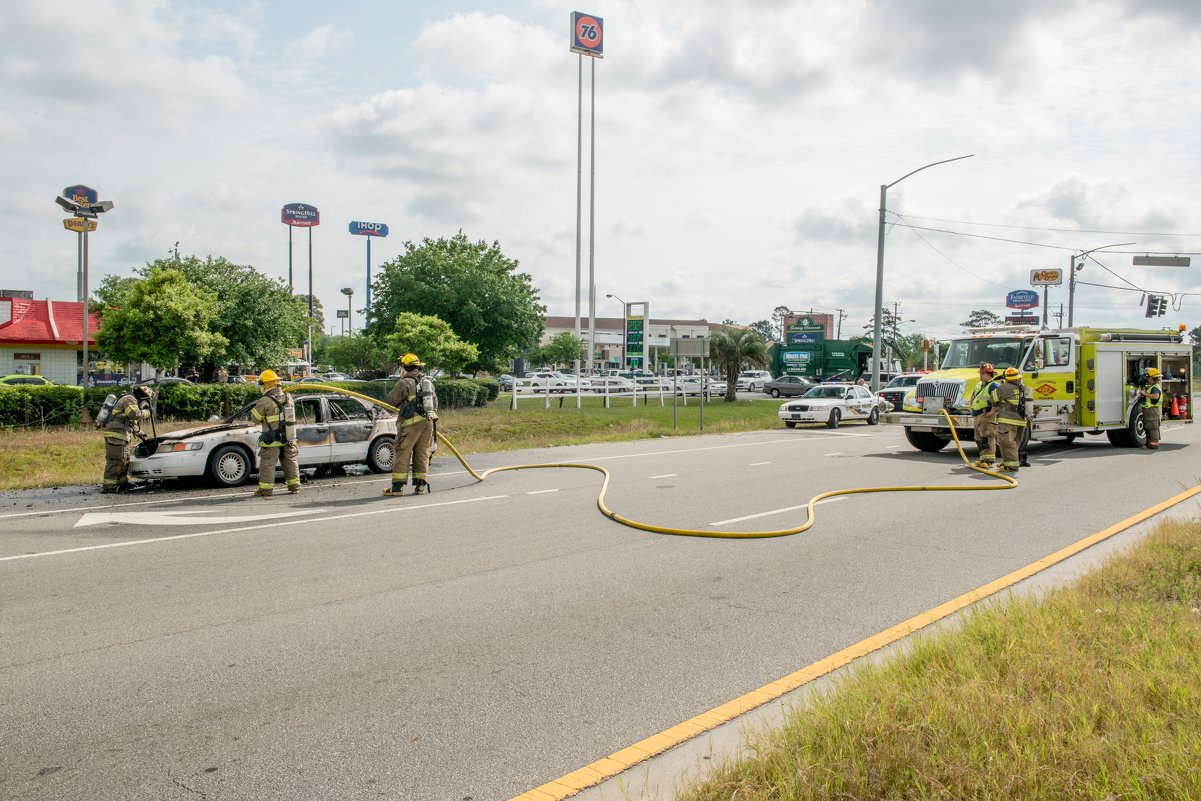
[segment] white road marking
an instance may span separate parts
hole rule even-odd
[[[73,527],[81,527],[106,523],[122,523],[134,525],[176,526],[189,525],[223,525],[305,515],[310,516],[327,513],[325,509],[316,509],[274,513],[215,517],[202,512],[198,513],[194,510],[137,512],[90,513],[84,515]]]
[[[550,493],[558,492],[559,491],[556,487],[555,489],[549,489],[534,491],[530,491],[525,494],[529,495],[534,495]]]
[[[747,466],[757,466],[768,465],[772,463],[769,461],[766,461],[762,462],[751,463]]]
[[[899,444],[890,444],[886,445],[886,448],[898,448],[903,447]]]
[[[249,526],[127,541],[53,551],[23,554],[11,556],[0,557],[0,562],[10,561],[141,545],[247,531],[275,528],[303,523],[316,523],[382,514],[419,510],[507,498],[508,494],[417,505],[395,506],[390,504],[370,511],[341,514],[301,521],[292,520]]]
[[[807,508],[807,503],[795,506],[773,510],[756,514],[710,523],[707,525],[714,526],[719,526],[775,515]],[[819,501],[814,505],[820,505],[831,502],[841,501],[845,499],[845,496],[837,496]]]
[[[816,441],[829,437],[870,437],[874,434],[847,432],[827,432],[820,436],[792,437],[779,439],[703,447],[597,457],[589,459],[588,463],[612,460],[664,455],[683,454],[694,452],[769,445]],[[134,502],[115,503],[18,513],[0,514],[0,520],[4,519],[91,511],[129,506],[177,503],[184,499],[177,497],[168,499],[159,499]],[[381,478],[313,485],[317,488],[326,488],[388,482],[389,478]],[[217,500],[250,496],[248,490],[218,495],[190,496],[186,499]],[[466,469],[436,473],[436,477],[467,474]]]
[[[673,473],[671,474],[665,474],[653,476],[650,476],[649,479],[659,479],[673,477],[677,477],[678,474]]]
[[[841,452],[834,452],[825,454],[823,455],[829,457],[843,455],[843,453]]]

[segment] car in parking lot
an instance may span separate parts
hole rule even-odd
[[[391,471],[395,450],[396,420],[394,414],[352,397],[329,393],[293,394],[297,421],[298,458],[301,468],[312,467],[325,470],[339,465],[365,463],[373,473],[387,473]],[[222,421],[162,435],[139,444],[133,451],[129,474],[140,479],[160,479],[204,476],[217,485],[231,487],[245,483],[258,468],[258,437],[262,426],[250,418],[251,402]]]
[[[921,373],[905,373],[894,377],[877,393],[890,403],[893,409],[898,410],[902,409],[906,395],[913,393],[918,382],[925,374]]]
[[[801,376],[783,375],[764,384],[763,391],[774,398],[785,396],[800,396],[816,385],[813,381]]]
[[[575,391],[578,383],[575,376],[567,375],[559,371],[540,370],[528,373],[524,386],[534,392],[566,393]],[[581,389],[587,390],[589,388],[588,379],[584,379]]]
[[[753,392],[761,390],[772,379],[771,372],[762,370],[742,371],[736,379],[736,391],[749,391]]]
[[[703,390],[706,397],[725,395],[728,386],[726,382],[696,375],[680,376],[668,381],[674,381],[674,391],[676,395],[700,396]]]
[[[29,385],[30,386],[46,386],[53,385],[53,382],[40,375],[13,374],[0,377],[0,385],[7,386]]]
[[[873,394],[867,387],[853,384],[822,384],[812,388],[798,399],[783,403],[779,408],[778,414],[787,428],[793,428],[800,422],[824,422],[829,428],[837,428],[844,420],[865,420],[869,426],[879,423],[879,415],[888,408],[886,401]]]

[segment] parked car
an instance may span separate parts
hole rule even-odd
[[[867,387],[850,384],[822,384],[812,388],[800,398],[781,405],[778,412],[786,427],[791,428],[802,422],[825,422],[828,427],[836,429],[843,420],[865,420],[868,425],[877,425],[881,412],[887,409],[888,402],[873,394]]]
[[[349,381],[354,380],[352,377],[344,373],[338,372],[329,372],[321,374],[320,378],[327,381]]]
[[[597,392],[629,392],[635,389],[636,385],[634,379],[617,375],[603,375],[594,377],[589,381],[592,391]]]
[[[577,379],[573,376],[569,376],[557,371],[540,370],[528,373],[525,387],[534,392],[567,393],[576,391],[577,386]],[[587,389],[587,385],[581,388]]]
[[[13,374],[0,377],[0,385],[9,386],[26,385],[35,386],[42,386],[53,385],[53,382],[40,375]]]
[[[914,392],[917,382],[926,374],[922,373],[906,373],[894,377],[877,393],[890,403],[892,408],[899,410],[903,408],[905,395]]]
[[[352,397],[330,393],[294,394],[297,423],[298,455],[300,467],[330,468],[337,465],[364,463],[375,473],[389,473],[394,459],[396,427],[395,415]],[[257,469],[257,440],[262,426],[250,418],[250,410],[254,404],[249,403],[221,422],[174,432],[141,443],[133,450],[129,474],[141,479],[154,479],[205,476],[220,486],[233,487],[246,482]]]
[[[674,378],[675,394],[680,395],[699,396],[703,389],[706,397],[718,396],[726,394],[728,386],[726,382],[705,377],[694,375]]]
[[[160,387],[174,384],[189,385],[193,385],[194,382],[186,378],[174,376],[159,377],[158,383]],[[153,387],[155,383],[154,379],[150,379],[138,383],[134,386],[146,386]]]
[[[511,391],[513,387],[514,377],[506,372],[493,378],[500,384],[502,391]]]
[[[774,398],[785,396],[798,396],[803,395],[810,389],[817,385],[813,381],[801,376],[785,375],[767,382],[763,387],[763,391]]]
[[[772,380],[771,372],[760,370],[758,371],[744,371],[740,373],[736,380],[736,390],[753,392],[762,390],[766,383]]]

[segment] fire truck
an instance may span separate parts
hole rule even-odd
[[[1136,389],[1146,381],[1145,371],[1154,366],[1162,372],[1163,418],[1192,422],[1191,397],[1191,345],[1183,340],[1183,325],[1180,331],[1082,327],[1053,329],[1005,326],[993,328],[968,329],[963,337],[948,342],[938,370],[923,377],[899,407],[881,416],[881,423],[903,426],[909,443],[920,451],[938,452],[951,440],[951,431],[942,410],[948,411],[960,441],[971,442],[973,437],[970,397],[979,380],[978,368],[983,361],[993,364],[998,378],[1009,366],[1021,370],[1026,388],[1027,429],[1023,441],[1073,440],[1082,434],[1105,435],[1115,447],[1140,447],[1147,442]]]

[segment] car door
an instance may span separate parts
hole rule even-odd
[[[353,462],[365,460],[370,437],[374,427],[374,419],[369,409],[356,399],[347,397],[328,397],[327,401],[330,418],[332,462]]]
[[[870,415],[874,402],[871,393],[863,387],[855,386],[850,388],[848,405],[853,416],[857,418],[866,418]]]
[[[297,424],[298,461],[301,466],[329,464],[331,460],[331,448],[332,438],[322,397],[312,396],[293,400]]]

